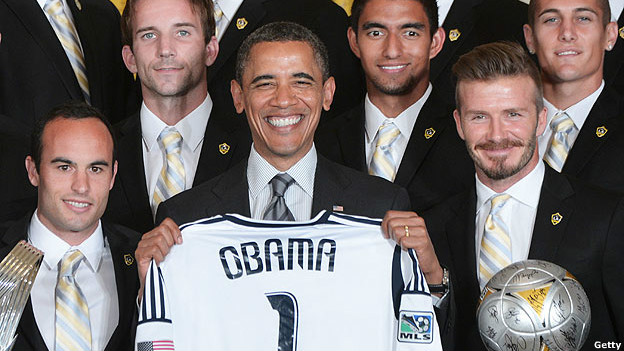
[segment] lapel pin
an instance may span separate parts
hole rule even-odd
[[[449,31],[449,33],[448,37],[451,42],[456,41],[461,36],[461,32],[457,29],[453,29]]]
[[[238,30],[242,30],[243,29],[247,26],[248,22],[244,17],[242,18],[238,18],[236,21],[236,26]]]
[[[75,0],[75,2],[77,9],[81,11],[82,10],[82,6],[79,0]]]
[[[436,132],[435,129],[431,128],[427,128],[424,133],[424,137],[427,139],[429,139],[434,136],[435,132]]]
[[[131,254],[125,254],[124,257],[124,261],[127,266],[131,266],[134,262],[134,259]]]
[[[623,40],[624,38],[624,27],[623,27],[619,29],[619,35]]]
[[[563,218],[563,216],[558,212],[551,215],[551,222],[553,226],[555,226],[559,224]]]
[[[337,205],[333,205],[332,210],[332,211],[337,212],[343,212],[344,209],[343,206]]]
[[[602,138],[608,131],[608,129],[604,126],[599,126],[601,127],[597,127],[596,132],[597,137]]]
[[[229,152],[230,148],[230,147],[227,143],[223,143],[219,145],[219,152],[223,155],[227,154]]]

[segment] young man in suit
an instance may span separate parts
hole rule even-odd
[[[344,10],[330,0],[215,0],[215,8],[219,14],[217,24],[217,37],[220,49],[214,64],[208,70],[208,89],[215,101],[223,102],[224,111],[232,116],[236,113],[230,92],[230,81],[235,77],[236,59],[238,50],[244,39],[257,29],[266,24],[281,21],[288,21],[298,23],[313,31],[323,42],[327,48],[330,65],[330,74],[334,77],[337,87],[331,110],[322,112],[322,121],[332,118],[354,106],[362,97],[364,88],[361,71],[354,55],[350,52],[345,34],[348,24],[348,18]]]
[[[457,129],[474,161],[476,172],[475,186],[457,195],[424,214],[426,225],[441,263],[449,268],[456,302],[455,343],[463,349],[477,350],[484,349],[477,331],[475,315],[480,291],[493,274],[508,264],[527,259],[540,259],[556,263],[571,272],[584,287],[591,305],[592,325],[584,350],[593,349],[595,341],[606,340],[621,341],[624,334],[624,306],[621,297],[624,292],[624,262],[620,258],[624,245],[624,202],[621,198],[554,171],[541,161],[537,139],[546,127],[547,110],[543,105],[540,75],[536,66],[520,45],[503,42],[480,46],[462,57],[453,68],[457,76],[457,108],[454,113]]]
[[[31,183],[38,188],[38,201],[36,211],[17,222],[3,234],[0,244],[0,256],[5,257],[19,240],[26,240],[45,253],[42,264],[34,282],[32,290],[17,330],[18,336],[14,350],[114,350],[131,349],[133,340],[132,324],[136,311],[135,297],[138,290],[137,272],[132,253],[138,241],[138,233],[100,220],[106,206],[109,191],[112,187],[117,169],[114,140],[109,123],[98,111],[83,103],[71,103],[55,108],[38,123],[33,134],[32,154],[26,158],[25,164]],[[81,306],[80,311],[66,306]]]
[[[605,86],[603,72],[605,51],[613,50],[618,33],[616,22],[611,22],[610,8],[607,0],[536,0],[529,4],[529,23],[524,26],[527,48],[536,55],[541,68],[545,103],[548,111],[546,132],[539,136],[540,154],[549,165],[559,172],[571,175],[612,191],[624,193],[624,163],[616,161],[624,151],[624,100],[610,87]]]
[[[143,101],[140,112],[127,120],[119,129],[119,171],[118,180],[112,192],[106,218],[144,233],[154,227],[154,217],[158,204],[179,192],[190,188],[221,173],[248,155],[251,142],[247,125],[243,119],[228,114],[219,108],[221,104],[211,98],[207,91],[206,72],[217,56],[219,49],[214,33],[214,23],[212,3],[208,0],[160,0],[156,1],[130,0],[126,5],[122,19],[124,40],[123,57],[128,69],[140,77]]]
[[[355,108],[320,128],[316,138],[319,151],[332,160],[355,169],[385,178],[407,189],[414,210],[418,212],[425,210],[468,187],[472,180],[474,168],[462,142],[455,130],[451,115],[453,107],[445,102],[434,90],[429,80],[430,62],[439,52],[445,40],[444,30],[438,27],[437,6],[435,0],[355,0],[352,7],[352,23],[348,31],[349,42],[354,53],[360,58],[366,78],[367,93],[364,100]]]
[[[119,27],[119,13],[113,4],[107,1],[91,0],[68,1],[46,0],[1,0],[0,5],[0,30],[2,37],[0,50],[0,113],[10,117],[14,124],[23,130],[26,135],[30,134],[37,120],[43,117],[52,107],[71,100],[87,101],[100,110],[113,121],[119,121],[135,111],[138,106],[138,100],[132,76],[125,70],[120,56],[121,38]],[[76,41],[70,44],[76,52],[69,54],[59,38],[67,38],[66,30],[74,32]],[[54,24],[60,21],[69,23],[70,29],[60,29]],[[73,57],[79,57],[83,64],[72,65],[71,60],[79,60]],[[75,70],[80,65],[84,68],[77,74]],[[82,87],[79,82],[78,75],[82,75]],[[65,43],[72,42],[64,39]]]
[[[604,72],[605,86],[611,86],[621,94],[624,94],[624,10],[624,2],[617,0],[609,0],[611,15],[611,20],[617,23],[618,31],[618,36],[613,46],[613,49],[605,53]]]

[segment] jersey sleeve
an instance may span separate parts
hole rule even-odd
[[[397,350],[424,350],[431,351],[442,350],[439,329],[433,307],[432,299],[423,273],[420,268],[416,254],[411,248],[407,252],[410,263],[403,268],[408,271],[405,276],[410,277],[404,287],[400,301],[400,308],[397,332]]]
[[[142,297],[138,320],[135,343],[135,351],[171,350],[175,350],[173,339],[173,325],[167,297],[164,279],[161,269],[152,261],[146,275],[145,286]]]

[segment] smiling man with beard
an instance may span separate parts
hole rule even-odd
[[[592,325],[585,349],[591,349],[596,340],[621,340],[624,329],[622,295],[624,291],[624,262],[620,257],[624,244],[624,206],[622,199],[552,170],[541,161],[537,139],[546,126],[547,111],[543,104],[540,72],[519,44],[500,42],[480,46],[461,57],[453,69],[458,79],[456,94],[457,104],[454,116],[458,133],[465,142],[476,169],[475,185],[471,189],[448,200],[423,215],[440,263],[449,268],[456,303],[455,344],[462,350],[484,350],[477,331],[476,311],[480,290],[496,272],[511,263],[528,259],[540,259],[550,261],[564,267],[580,281],[588,295],[592,311]]]

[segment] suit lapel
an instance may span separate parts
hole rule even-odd
[[[144,168],[141,125],[138,113],[129,118],[123,126],[121,130],[121,136],[119,140],[118,153],[118,158],[121,165],[126,167],[126,171],[122,170],[117,173],[122,186],[122,190],[127,200],[127,204],[134,215],[139,216],[146,213],[150,214],[150,221],[153,222],[149,196],[146,183]]]
[[[419,114],[415,124],[396,176],[395,183],[401,186],[406,187],[422,165],[427,154],[438,138],[448,125],[448,118],[450,118],[446,104],[440,99],[432,93],[423,106]]]
[[[443,24],[446,35],[446,39],[442,49],[435,58],[431,61],[430,80],[435,81],[438,76],[449,64],[451,59],[455,53],[466,41],[475,24],[474,7],[482,0],[463,0],[459,1],[454,1]]]
[[[541,191],[533,232],[529,254],[528,258],[535,259],[541,259],[549,261],[553,261],[557,255],[557,251],[563,238],[569,220],[573,215],[572,197],[574,192],[566,177],[546,166],[546,169]]]
[[[265,15],[266,11],[263,4],[267,0],[244,0],[241,4],[234,17],[230,21],[225,33],[219,43],[219,53],[217,58],[213,65],[209,67],[208,74],[208,82],[210,83],[212,79],[220,70],[223,65],[237,50],[244,39],[256,29],[258,25]],[[244,28],[238,29],[236,20],[244,18],[247,22]]]
[[[45,15],[39,6],[36,1],[10,0],[3,0],[23,22],[24,26],[43,51],[47,56],[51,66],[53,66],[58,73],[58,77],[69,94],[73,99],[82,100],[83,96],[72,68],[63,48]]]
[[[47,348],[35,320],[31,299],[29,298],[25,307],[18,326],[17,333],[20,337],[24,338],[27,344],[31,346],[33,350],[47,350]],[[26,240],[30,221],[33,213],[29,213],[28,215],[21,219],[8,229],[2,237],[2,240],[5,246],[0,252],[0,257],[5,257],[14,247],[20,240]]]
[[[616,129],[619,127],[619,114],[618,98],[610,91],[605,87],[590,112],[578,135],[562,169],[562,173],[574,175],[578,174],[588,162],[592,160],[592,155],[613,135],[617,135]],[[599,137],[598,128],[605,127],[607,131],[602,137]]]
[[[340,149],[342,159],[345,165],[351,168],[362,171],[367,172],[365,149],[365,116],[364,103],[362,102],[350,111],[347,117],[348,121],[337,133],[338,138],[337,142]]]
[[[213,187],[212,191],[220,201],[213,204],[208,204],[206,211],[206,216],[212,216],[216,213],[237,213],[247,217],[251,217],[249,198],[249,191],[247,177],[247,158],[231,169],[223,176],[221,176],[219,182]],[[216,209],[214,207],[221,207]]]
[[[356,199],[344,199],[342,194],[346,193],[344,189],[350,186],[350,181],[341,172],[337,171],[334,165],[328,160],[319,154],[318,155],[314,184],[314,192],[311,217],[312,218],[322,210],[332,210],[334,205],[343,205],[347,203],[351,203]],[[350,208],[344,208],[344,213],[351,213]]]

